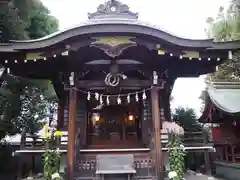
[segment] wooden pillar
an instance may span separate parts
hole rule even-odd
[[[71,88],[69,92],[69,108],[68,125],[68,139],[67,156],[67,178],[68,180],[72,180],[73,179],[74,167],[74,162],[75,146],[76,128],[76,99],[77,93],[76,89],[72,88]]]
[[[204,153],[205,166],[206,174],[209,176],[211,176],[211,171],[210,156],[210,152],[206,149],[205,148]],[[208,138],[209,140],[208,135],[208,134],[204,129],[203,134],[204,142],[204,146],[207,146],[208,144]]]
[[[236,148],[232,143],[231,148],[231,152],[232,158],[232,162],[235,163],[236,161],[235,148]]]
[[[225,155],[225,159],[228,163],[229,162],[228,155],[228,145],[225,145],[224,149]]]
[[[60,101],[59,100],[58,107],[57,112],[58,110],[57,115],[57,129],[62,129],[64,124],[64,103]]]
[[[18,169],[17,169],[18,171],[17,180],[22,180],[22,173],[23,167],[22,169],[23,165],[23,160],[21,152],[18,157],[18,165],[17,163]],[[26,138],[26,129],[24,129],[21,134],[20,146],[20,150],[24,149]]]
[[[156,178],[158,180],[162,180],[164,179],[163,172],[163,160],[162,153],[161,134],[161,122],[159,110],[159,88],[157,87],[153,87],[151,90],[151,94],[152,112],[153,127],[154,147],[154,151],[153,158],[155,161],[154,166],[155,164],[155,168]]]

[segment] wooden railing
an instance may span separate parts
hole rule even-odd
[[[185,132],[183,136],[183,144],[187,151],[188,150],[202,150],[213,149],[212,146],[212,142],[209,141],[208,134],[202,131],[198,131],[200,132]],[[166,133],[162,133],[162,145],[163,149],[165,149],[168,141],[168,134]]]
[[[207,136],[202,132],[185,132],[183,139],[184,139],[184,143],[183,145],[185,146],[186,150],[202,150],[207,148],[211,148],[212,145],[209,141]],[[44,147],[44,140],[45,139],[40,136],[36,135],[26,135],[25,132],[22,136],[21,141],[21,149],[43,149]],[[63,137],[55,138],[50,141],[50,146],[53,147],[58,147],[61,149],[66,149],[68,141],[68,137],[67,133],[63,133]],[[163,133],[161,134],[162,146],[163,150],[167,150],[166,146],[168,142],[168,135],[167,133]]]
[[[39,135],[31,135],[23,133],[21,138],[20,147],[22,149],[40,149],[44,148],[45,143],[44,143],[46,139],[43,137]],[[63,148],[67,146],[68,140],[68,136],[69,135],[65,134],[60,137],[51,138],[50,143],[49,145],[54,148]]]
[[[217,161],[233,163],[239,163],[240,161],[240,153],[239,144],[223,144],[221,145],[217,145],[215,146],[216,152],[215,156]]]
[[[230,136],[226,136],[224,137],[220,137],[216,139],[216,137],[213,142],[213,143],[216,150],[215,156],[215,160],[218,161],[232,163],[239,163],[240,161],[240,139],[236,137]]]

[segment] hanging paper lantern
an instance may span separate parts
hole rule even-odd
[[[121,100],[120,95],[118,95],[117,102],[119,104],[121,104]]]
[[[99,100],[99,93],[95,93],[95,99],[98,100]]]
[[[145,100],[146,100],[147,97],[146,96],[145,90],[144,90],[142,95],[142,99]]]
[[[129,121],[133,121],[134,120],[134,116],[131,114],[130,113],[128,117]]]
[[[128,94],[127,98],[127,102],[130,103],[130,94]]]
[[[90,92],[88,92],[87,100],[90,100],[91,96]]]
[[[98,113],[93,113],[93,117],[96,122],[100,120],[100,114]]]

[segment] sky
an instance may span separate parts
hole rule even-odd
[[[139,19],[141,20],[157,26],[162,30],[166,31],[174,35],[181,37],[193,39],[205,39],[206,35],[204,31],[206,27],[206,21],[207,17],[216,17],[220,6],[226,7],[230,0],[200,0],[202,1],[194,0],[119,0],[128,5],[131,11],[139,13]],[[60,30],[68,29],[77,25],[86,20],[87,20],[87,12],[95,12],[98,5],[105,2],[107,0],[90,0],[86,1],[80,0],[42,0],[43,4],[48,7],[52,15],[58,19],[60,24]],[[174,98],[171,107],[173,109],[179,107],[186,107],[195,109],[198,116],[200,116],[200,109],[202,104],[199,98],[201,91],[205,88],[204,77],[198,78],[180,78],[176,80],[172,94]]]

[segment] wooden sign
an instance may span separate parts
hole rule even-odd
[[[152,119],[151,108],[151,107],[148,100],[144,100],[143,103],[143,120],[146,121],[150,119]]]

